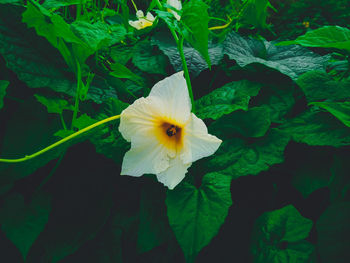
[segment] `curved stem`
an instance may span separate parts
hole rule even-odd
[[[186,81],[190,97],[192,106],[192,111],[195,112],[194,98],[193,95],[191,83],[188,69],[184,53],[183,49],[183,45],[184,39],[182,36],[178,42],[178,48],[180,55],[184,72],[184,74]]]
[[[103,124],[120,118],[120,115],[116,115],[105,119],[95,123],[81,130],[70,135],[51,145],[31,155],[28,155],[22,158],[16,159],[0,159],[0,162],[10,163],[14,163],[23,162],[34,158],[58,146],[92,129],[98,126]]]

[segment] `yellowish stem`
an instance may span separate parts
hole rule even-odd
[[[120,118],[120,115],[116,115],[105,119],[95,123],[76,132],[70,135],[51,145],[31,155],[28,155],[22,158],[16,159],[0,159],[0,162],[10,163],[14,163],[23,162],[34,158],[58,146],[72,139],[77,136],[105,123],[115,120]]]

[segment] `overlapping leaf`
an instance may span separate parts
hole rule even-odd
[[[297,44],[308,47],[334,48],[345,50],[350,53],[350,31],[348,28],[337,26],[325,26],[315,30],[309,31],[305,34],[292,41],[284,41],[277,44],[280,45],[284,45]]]
[[[280,126],[280,129],[291,135],[296,142],[300,142],[315,146],[331,146],[338,147],[345,146],[350,144],[350,128],[346,126],[330,114],[323,112],[309,110],[292,119],[289,120],[284,124]]]
[[[297,209],[291,205],[289,205],[277,210],[270,212],[266,212],[256,220],[253,232],[252,245],[252,251],[254,258],[254,262],[259,263],[269,262],[273,263],[284,262],[298,262],[305,263],[312,262],[312,253],[314,249],[312,244],[305,240],[308,236],[313,224],[312,221],[301,216]]]
[[[201,186],[198,190],[194,185],[184,182],[179,185],[173,190],[167,192],[167,196],[166,203],[169,222],[182,249],[188,262],[194,262],[196,256],[203,247],[209,244],[210,240],[216,235],[228,212],[228,208],[232,205],[230,190],[230,186],[231,178],[220,173],[208,173],[203,177]]]
[[[223,142],[216,154],[209,163],[209,166],[217,171],[222,170],[221,172],[230,176],[233,178],[237,178],[241,176],[250,175],[255,175],[267,169],[272,165],[283,162],[284,158],[284,150],[289,140],[289,136],[281,131],[272,128],[266,135],[251,142],[247,140],[236,137]]]
[[[240,81],[231,82],[213,91],[209,94],[204,96],[195,102],[196,108],[196,113],[199,117],[203,119],[207,118],[211,118],[215,120],[226,114],[230,113],[237,110],[247,110],[250,98],[257,95],[261,87],[259,83],[252,82],[245,80]]]
[[[271,42],[264,41],[255,39],[242,37],[234,32],[230,32],[223,43],[223,52],[229,56],[229,58],[235,60],[239,66],[244,67],[247,65],[254,63],[258,63],[278,71],[288,76],[292,79],[295,80],[302,74],[311,70],[320,70],[324,69],[325,63],[328,59],[328,56],[321,56],[305,48],[296,45],[283,47],[284,46],[276,46]]]

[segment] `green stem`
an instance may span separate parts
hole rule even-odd
[[[64,130],[68,130],[67,129],[63,116],[63,114],[62,113],[58,114],[60,115],[60,119]]]
[[[138,11],[137,7],[133,0],[131,0],[132,3],[134,7],[136,12]]]
[[[79,108],[80,95],[82,79],[81,81],[81,69],[80,64],[77,60],[76,62],[77,68],[77,87],[75,101],[74,109],[73,114],[71,125],[71,130],[75,129],[74,128],[74,126],[77,116],[77,115]]]
[[[184,37],[179,38],[174,29],[168,27],[177,45],[178,50],[180,54],[181,59],[187,86],[191,101],[192,107],[192,111],[195,112],[194,98],[193,95],[192,87],[191,83],[188,69],[184,53],[183,48]],[[159,1],[160,0],[156,0],[156,3],[159,9],[163,11],[163,7]]]
[[[194,98],[193,95],[191,83],[188,69],[184,53],[183,49],[183,45],[184,39],[185,38],[181,37],[179,42],[177,40],[178,48],[180,55],[184,72],[184,75],[186,80],[187,86],[191,101],[192,107],[192,112],[195,112]]]
[[[22,158],[14,159],[0,159],[0,162],[10,163],[14,163],[23,162],[34,158],[68,141],[94,128],[103,124],[120,118],[120,115],[116,115],[102,120],[91,125],[68,136],[53,144],[31,155],[28,155]]]

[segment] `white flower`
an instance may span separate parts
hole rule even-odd
[[[152,26],[155,19],[155,18],[149,11],[146,16],[145,18],[143,11],[142,10],[138,10],[136,14],[136,15],[138,19],[137,21],[131,21],[130,19],[129,23],[130,25],[138,30],[151,26]]]
[[[181,10],[182,9],[182,5],[180,0],[167,0],[167,4],[170,6],[171,6],[177,10]],[[172,13],[178,21],[182,18],[181,17],[176,11],[169,9],[167,10]]]
[[[207,128],[203,121],[191,113],[191,104],[187,88],[186,82],[183,76],[183,72],[179,72],[155,84],[148,97],[138,99],[131,105],[121,113],[119,130],[124,138],[131,143],[131,148],[125,155],[123,161],[121,174],[134,176],[138,177],[144,174],[156,174],[158,180],[170,189],[172,189],[181,182],[193,162],[204,157],[212,155],[218,148],[222,141],[216,137],[208,134]]]

